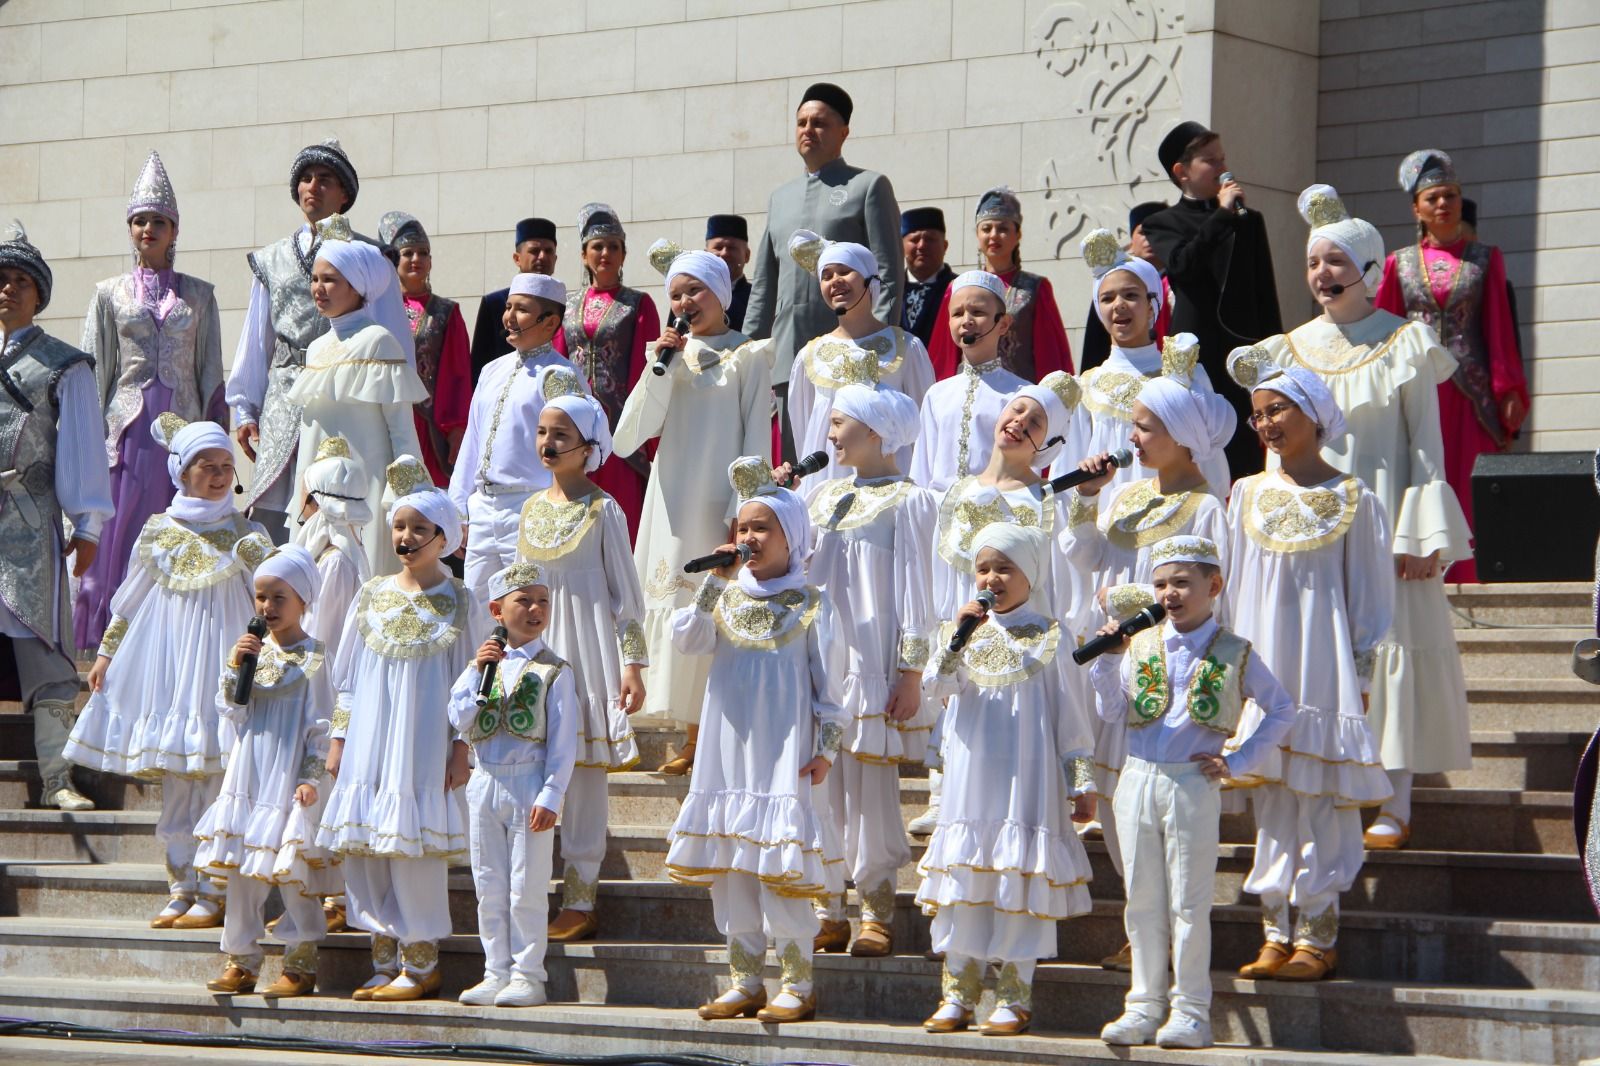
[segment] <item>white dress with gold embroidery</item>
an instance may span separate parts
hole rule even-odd
[[[317,835],[317,846],[342,854],[387,858],[439,857],[452,862],[464,861],[467,849],[465,804],[461,791],[445,791],[445,771],[454,736],[447,713],[451,686],[476,651],[470,616],[473,599],[462,583],[452,578],[415,594],[400,588],[394,575],[369,579],[352,606],[332,673],[337,698],[331,736],[344,739],[342,762]]]
[[[337,436],[347,439],[352,455],[359,459],[367,475],[366,501],[372,516],[363,528],[363,542],[373,575],[398,572],[399,561],[391,550],[383,498],[385,468],[401,454],[421,455],[412,406],[426,399],[426,389],[395,338],[383,327],[369,322],[342,339],[339,331],[347,329],[344,318],[355,320],[364,313],[359,311],[333,320],[333,329],[317,338],[307,350],[305,367],[289,394],[290,401],[303,409],[294,485],[298,493],[303,471],[316,460],[318,448],[326,438]],[[297,495],[291,511],[299,510]]]
[[[1240,480],[1229,510],[1229,534],[1224,553],[1227,598],[1232,628],[1248,636],[1255,651],[1298,705],[1294,725],[1279,749],[1242,783],[1274,782],[1304,796],[1333,796],[1338,807],[1374,805],[1392,794],[1362,702],[1364,683],[1370,677],[1378,645],[1392,622],[1395,580],[1387,518],[1377,497],[1357,478],[1346,475],[1310,488],[1291,484],[1275,471]],[[1259,707],[1248,702],[1236,736],[1248,736],[1261,717]]]
[[[632,558],[625,515],[614,500],[598,488],[586,497],[570,501],[553,500],[548,489],[533,494],[523,506],[518,542],[518,559],[531,559],[543,566],[552,600],[546,639],[552,652],[572,666],[580,714],[576,766],[621,771],[638,764],[636,739],[619,699],[623,666],[649,664],[642,624],[643,600]]]
[[[834,479],[847,472],[839,467],[827,440],[834,393],[847,382],[839,373],[843,356],[853,348],[866,349],[879,357],[879,384],[903,393],[919,406],[934,381],[934,371],[925,347],[916,336],[892,326],[853,341],[827,334],[810,340],[797,354],[790,376],[787,403],[798,458],[823,450],[828,456],[828,467],[801,482],[799,490],[806,494],[825,479]],[[910,471],[916,444],[909,443],[894,454],[900,470]]]
[[[162,513],[148,520],[135,545],[128,573],[111,602],[111,618],[99,654],[113,656],[101,690],[91,697],[77,721],[64,752],[69,761],[97,770],[152,779],[166,773],[195,778],[221,774],[234,734],[220,719],[215,705],[217,672],[253,615],[254,598],[251,573],[231,554],[236,543],[249,532],[266,533],[260,526],[235,513],[218,522],[190,525]]]
[[[771,346],[730,330],[707,340],[691,336],[665,375],[642,374],[620,415],[612,438],[617,454],[630,454],[659,437],[634,548],[634,563],[645,598],[644,632],[651,666],[645,671],[646,705],[640,714],[662,720],[694,721],[703,700],[709,660],[673,652],[670,622],[674,611],[691,603],[697,585],[681,571],[684,563],[727,542],[737,503],[726,473],[730,462],[742,455],[768,455],[771,450]]]
[[[938,511],[933,496],[901,476],[868,480],[846,477],[823,482],[809,501],[815,539],[807,571],[808,579],[831,596],[846,638],[849,664],[843,682],[843,703],[852,720],[845,733],[844,748],[863,761],[877,763],[922,762],[937,713],[937,705],[928,700],[912,719],[892,723],[885,713],[890,693],[905,669],[920,671],[926,666],[938,624],[932,612],[931,541]]]
[[[935,936],[948,928],[952,938],[939,949],[984,960],[1021,960],[1055,957],[1057,949],[1056,921],[1090,911],[1090,862],[1069,820],[1073,797],[1093,788],[1086,761],[1093,743],[1085,706],[1070,695],[1063,673],[1072,668],[1059,624],[1032,609],[1031,603],[986,620],[956,656],[942,650],[925,672],[925,691],[933,699],[948,698],[942,725],[945,774],[940,818],[918,867],[922,878],[916,897],[925,914],[935,915]],[[948,624],[941,636],[945,641],[954,628]]]
[[[342,887],[326,856],[308,855],[306,829],[315,830],[316,822],[291,817],[299,808],[293,794],[302,782],[316,787],[323,802],[327,737],[335,702],[323,644],[310,637],[283,648],[268,636],[258,659],[250,703],[241,707],[230,700],[239,670],[224,664],[217,693],[217,710],[235,726],[238,734],[218,796],[194,830],[200,843],[195,862],[197,870],[217,878],[233,873],[265,881],[296,885],[303,894],[337,893]],[[299,862],[280,876],[275,869],[287,850],[299,852]],[[313,857],[315,869],[305,861]]]
[[[759,599],[713,575],[707,577],[691,606],[681,609],[673,618],[674,645],[682,653],[711,656],[711,668],[689,792],[669,836],[667,875],[680,882],[707,885],[718,875],[741,873],[756,877],[768,888],[787,897],[837,896],[844,888],[843,847],[831,820],[817,814],[810,780],[799,777],[800,768],[821,752],[836,760],[848,717],[841,703],[846,651],[839,622],[827,594],[810,586]]]
[[[319,585],[313,605],[304,616],[302,625],[306,632],[324,643],[329,661],[337,658],[348,612],[362,584],[358,567],[339,547],[329,544],[316,561],[319,578]]]
[[[1379,309],[1358,322],[1341,327],[1320,318],[1260,343],[1276,363],[1310,368],[1324,380],[1345,413],[1349,434],[1324,446],[1323,457],[1336,468],[1359,477],[1382,502],[1393,534],[1392,552],[1425,556],[1439,550],[1442,564],[1470,556],[1470,532],[1455,495],[1445,479],[1437,390],[1451,376],[1457,363],[1428,327]],[[1442,579],[1427,581],[1397,581],[1392,628],[1378,646],[1368,714],[1386,769],[1428,773],[1468,768],[1471,762],[1470,723],[1463,670]]]
[[[942,497],[934,541],[933,584],[935,617],[942,622],[951,620],[962,606],[973,600],[976,590],[972,544],[978,532],[991,523],[1007,523],[1041,530],[1051,545],[1048,570],[1036,578],[1033,599],[1064,615],[1071,607],[1071,582],[1056,580],[1056,569],[1066,566],[1057,534],[1060,522],[1058,498],[1047,495],[1040,485],[1010,488],[1003,491],[972,476],[957,480]]]

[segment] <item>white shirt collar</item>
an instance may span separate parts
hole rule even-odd
[[[1163,633],[1164,641],[1169,649],[1181,644],[1191,649],[1201,648],[1208,644],[1214,634],[1219,627],[1214,614],[1198,627],[1187,632],[1179,632],[1170,620],[1164,622]]]

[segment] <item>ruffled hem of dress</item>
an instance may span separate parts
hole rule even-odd
[[[708,793],[690,791],[670,833],[666,866],[669,877],[681,883],[708,885],[718,874],[741,873],[756,877],[780,895],[795,897],[838,895],[844,891],[845,866],[840,845],[812,807],[796,796],[762,795],[739,791]]]
[[[315,846],[336,854],[381,857],[442,857],[453,860],[466,856],[468,836],[465,815],[458,793],[428,790],[425,798],[393,792],[378,793],[369,785],[355,784],[334,787],[316,834]]]
[[[926,700],[912,718],[902,722],[892,722],[882,710],[888,705],[888,685],[882,682],[873,683],[852,672],[844,681],[841,705],[854,716],[846,723],[843,749],[861,762],[876,764],[923,763],[935,724],[934,704]]]
[[[427,400],[427,390],[417,373],[404,361],[362,361],[346,360],[319,368],[306,367],[287,395],[290,402],[303,406],[325,402],[383,404],[421,403]]]
[[[1442,561],[1449,562],[1472,558],[1472,534],[1455,492],[1444,480],[1438,480],[1422,485],[1409,487],[1404,491],[1396,520],[1393,541],[1393,553],[1426,556],[1437,550]]]
[[[923,880],[915,898],[926,914],[934,914],[943,906],[982,904],[1002,913],[1058,920],[1087,912],[1092,905],[1087,887],[1092,875],[1088,857],[1075,832],[1058,833],[1044,827],[1030,827],[1009,820],[996,822],[951,822],[938,824],[917,869]]]
[[[1299,795],[1316,798],[1333,796],[1336,808],[1379,806],[1393,794],[1392,785],[1381,762],[1375,738],[1365,717],[1300,705],[1286,740],[1255,772],[1232,782],[1233,787],[1251,787],[1263,784],[1277,784]],[[1262,714],[1253,702],[1248,704],[1237,734],[1247,736]]]
[[[283,839],[271,872],[272,880],[283,887],[296,890],[303,896],[312,898],[338,894],[344,891],[343,875],[339,868],[339,856],[310,844],[315,838],[332,779],[325,775],[316,785],[319,795],[319,802],[306,807],[294,803],[283,830]]]

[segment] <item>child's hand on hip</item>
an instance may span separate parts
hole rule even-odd
[[[1219,781],[1231,775],[1224,756],[1204,753],[1198,753],[1190,757],[1192,761],[1200,763],[1202,772],[1208,780]]]

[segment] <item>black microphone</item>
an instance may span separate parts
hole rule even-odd
[[[424,541],[415,546],[401,545],[396,546],[394,550],[397,555],[403,557],[409,556],[421,550],[442,534],[442,530],[436,530],[436,532]]]
[[[487,704],[496,678],[498,661],[489,661],[484,664],[481,670],[481,677],[476,701],[478,706],[482,707]],[[509,635],[507,628],[503,625],[499,625],[493,630],[490,639],[496,642],[503,652],[507,644]]]
[[[714,570],[736,562],[748,562],[752,552],[748,544],[741,543],[733,551],[717,552],[693,559],[684,565],[683,572],[691,574]]]
[[[992,610],[996,602],[996,598],[992,592],[986,589],[978,592],[975,599],[984,609],[984,615],[966,617],[959,623],[948,645],[948,651],[953,654],[964,648],[974,631],[986,620],[988,612]]]
[[[842,318],[856,307],[870,292],[870,283],[874,280],[882,281],[878,275],[874,275],[866,279],[866,287],[861,295],[854,301],[843,307],[829,307],[836,316]]]
[[[258,657],[255,653],[242,656],[238,666],[238,674],[232,696],[232,703],[243,706],[248,703],[252,694],[254,673],[257,667]],[[265,619],[258,615],[251,618],[247,626],[247,633],[258,638],[265,638],[268,633],[268,626]]]
[[[1242,194],[1235,201],[1234,211],[1236,215],[1242,217],[1248,213]],[[1224,172],[1221,176],[1221,181],[1224,185],[1235,180],[1232,172]]]
[[[1100,655],[1117,647],[1124,639],[1158,624],[1166,618],[1167,609],[1159,604],[1152,604],[1121,623],[1114,633],[1096,636],[1072,652],[1072,659],[1081,667]]]
[[[981,333],[963,335],[960,339],[961,344],[968,347],[974,346],[977,342],[985,337],[996,329],[998,325],[998,318],[995,323]]]
[[[826,468],[829,462],[829,457],[826,451],[818,450],[799,460],[792,468],[790,481],[791,485],[803,477],[817,472]]]
[[[1108,455],[1107,467],[1097,472],[1074,470],[1048,481],[1044,487],[1049,494],[1058,494],[1102,475],[1109,469],[1121,469],[1130,466],[1133,461],[1132,452],[1126,447]]]
[[[1330,294],[1335,296],[1342,295],[1350,286],[1340,283],[1335,283],[1329,287]],[[1362,277],[1375,265],[1375,261],[1369,260],[1362,268]]]
[[[656,359],[651,368],[654,375],[661,376],[666,375],[672,359],[678,352],[678,348],[657,348]],[[669,323],[672,329],[681,334],[688,330],[689,324],[685,316],[679,315]]]

